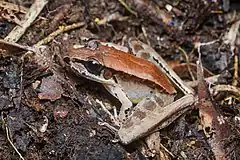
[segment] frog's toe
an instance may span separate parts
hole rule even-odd
[[[98,125],[103,126],[105,126],[110,129],[116,132],[118,132],[118,129],[106,122],[98,122]]]

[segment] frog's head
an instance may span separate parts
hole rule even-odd
[[[68,53],[70,54],[69,55],[64,57],[64,60],[73,71],[74,73],[78,75],[97,82],[107,84],[114,84],[114,80],[112,78],[112,74],[105,66],[104,67],[100,61],[101,60],[94,52],[86,50],[86,49],[81,52],[81,50],[77,49],[71,49]]]
[[[68,51],[68,55],[65,59],[73,70],[78,74],[91,80],[96,81],[100,83],[111,84],[115,83],[113,74],[110,74],[116,72],[125,75],[133,76],[145,81],[149,81],[156,84],[161,88],[163,88],[166,92],[171,94],[176,93],[175,89],[164,73],[155,65],[151,62],[135,56],[129,53],[124,52],[116,49],[112,47],[105,46],[100,44],[101,45],[95,45],[85,46],[81,48],[75,49],[71,49]]]

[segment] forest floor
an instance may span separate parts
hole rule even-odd
[[[240,152],[240,134],[239,103],[240,99],[239,78],[239,22],[240,15],[228,5],[228,0],[223,1],[187,0],[182,1],[156,0],[126,0],[126,7],[118,0],[49,0],[35,19],[19,39],[14,41],[22,46],[39,47],[41,55],[26,54],[28,49],[9,45],[1,42],[0,47],[3,51],[0,62],[0,106],[1,116],[0,143],[0,159],[27,159],[94,159],[98,160],[113,159],[202,159],[217,159],[210,139],[203,130],[199,109],[195,109],[194,105],[172,123],[159,131],[161,138],[158,143],[162,145],[153,157],[148,157],[141,150],[141,141],[127,145],[111,141],[117,138],[115,133],[106,127],[98,125],[100,120],[107,121],[111,123],[107,114],[101,110],[99,104],[96,99],[103,101],[106,106],[120,106],[120,102],[108,93],[101,84],[78,76],[71,72],[62,58],[68,54],[68,49],[76,45],[85,45],[88,39],[114,43],[127,47],[129,37],[135,37],[155,49],[184,81],[192,81],[197,79],[197,70],[196,63],[200,54],[206,77],[218,76],[217,80],[207,87],[226,86],[230,88],[220,89],[215,93],[211,92],[213,103],[224,118],[230,129],[227,137],[222,138],[224,142],[224,148],[227,159],[238,159]],[[0,5],[0,33],[1,39],[5,39],[17,24],[15,24],[24,19],[25,14],[35,1],[22,0],[10,1],[8,5]],[[20,7],[25,7],[26,11],[12,9],[13,3]],[[195,85],[195,92],[199,94]]]

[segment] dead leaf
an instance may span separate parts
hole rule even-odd
[[[200,61],[197,67],[198,67],[198,72],[197,72],[199,84],[198,85],[198,98],[199,98],[197,106],[199,110],[199,114],[202,126],[205,134],[211,147],[216,159],[217,160],[225,160],[227,159],[227,155],[226,150],[224,147],[224,139],[225,139],[229,138],[229,134],[230,128],[226,121],[221,114],[213,102],[205,80],[204,79],[200,64],[201,63]]]
[[[183,78],[188,78],[190,77],[190,73],[189,72],[187,63],[181,63],[178,61],[169,61],[168,63],[171,68],[182,78],[185,79]],[[189,63],[189,66],[192,72],[194,77],[197,77],[197,68],[196,64],[192,63]],[[204,77],[209,77],[215,75],[212,72],[207,69],[208,68],[203,67],[204,73]]]
[[[65,108],[67,107],[61,106],[57,106],[54,110],[54,119],[57,120],[59,118],[65,118],[68,114],[69,111]]]
[[[0,40],[0,50],[3,50],[8,53],[14,54],[18,53],[22,53],[23,51],[34,50],[32,47],[26,46],[21,45],[13,42],[9,42],[5,40]]]
[[[42,81],[40,88],[40,92],[42,92],[38,94],[39,99],[45,99],[49,100],[54,101],[62,97],[61,96],[61,95],[63,92],[62,86],[59,84],[55,76],[49,76],[51,77],[43,78]]]

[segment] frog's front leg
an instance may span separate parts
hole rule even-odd
[[[121,106],[118,116],[117,114],[117,118],[120,126],[124,121],[125,121],[131,113],[133,103],[132,105],[132,103],[129,99],[126,94],[123,90],[121,86],[117,85],[104,85],[105,88],[115,97],[120,101],[121,105]]]

